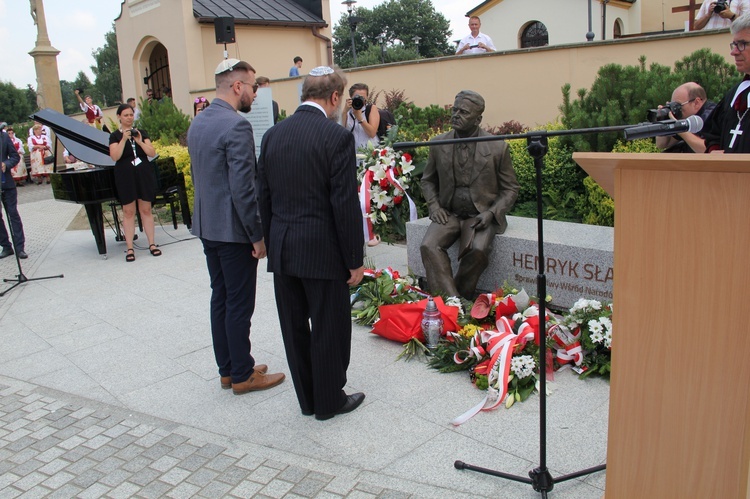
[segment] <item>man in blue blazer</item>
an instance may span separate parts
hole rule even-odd
[[[353,135],[333,120],[339,115],[345,83],[344,77],[327,66],[313,69],[303,82],[301,104],[293,115],[268,130],[262,141],[258,175],[261,205],[261,216],[268,252],[268,270],[273,272],[277,307],[289,366],[302,413],[324,420],[356,409],[364,399],[364,393],[346,394],[343,390],[350,358],[351,330],[349,286],[358,284],[363,278],[363,231],[357,196],[356,163]]]
[[[188,132],[188,146],[191,159],[191,173],[195,189],[192,233],[202,240],[211,282],[211,326],[214,350],[222,388],[231,389],[237,395],[273,387],[284,381],[285,374],[267,374],[267,366],[255,364],[249,338],[251,318],[254,311],[258,260],[267,256],[258,207],[256,183],[256,162],[252,126],[236,111],[249,112],[258,86],[255,82],[255,71],[248,63],[232,58],[221,62],[215,72],[216,96],[209,107],[195,117]]]

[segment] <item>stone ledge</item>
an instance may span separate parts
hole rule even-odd
[[[547,293],[552,295],[552,304],[561,308],[568,308],[580,297],[612,301],[614,228],[545,220],[543,224],[544,250],[546,262]],[[489,259],[489,265],[478,284],[479,291],[494,291],[506,281],[516,286],[525,288],[529,294],[536,295],[536,284],[538,253],[537,219],[509,216],[507,232],[496,236]],[[430,222],[429,218],[423,218],[407,224],[407,248],[408,264],[411,272],[420,277],[425,277],[425,271],[421,258],[419,247]],[[457,268],[458,243],[448,250],[454,272]]]

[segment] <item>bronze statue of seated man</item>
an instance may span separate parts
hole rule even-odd
[[[429,290],[434,294],[463,297],[470,300],[475,299],[477,282],[488,264],[488,257],[495,234],[504,232],[507,227],[506,215],[514,205],[520,188],[513,167],[508,145],[503,140],[432,146],[421,183],[423,193],[428,206],[431,221],[420,247]],[[492,135],[480,128],[485,102],[479,93],[464,90],[457,94],[452,111],[451,123],[454,130],[433,138],[434,142],[456,138],[481,137]],[[460,238],[459,267],[454,277],[447,251]]]

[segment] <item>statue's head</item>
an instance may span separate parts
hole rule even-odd
[[[482,96],[475,91],[464,90],[457,94],[452,108],[451,123],[454,129],[461,135],[465,135],[473,133],[480,125],[485,107],[485,102]]]

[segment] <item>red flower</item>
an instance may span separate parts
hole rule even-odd
[[[378,153],[377,150],[373,150],[372,155],[373,157],[377,157]]]
[[[389,152],[385,149],[382,149],[380,153],[381,156],[386,156],[388,153]]]
[[[389,184],[388,180],[384,178],[379,181],[379,184],[382,190],[387,188]]]
[[[394,196],[393,200],[395,205],[397,205],[401,204],[402,200],[403,200],[403,196],[399,195],[398,196]]]
[[[413,159],[409,153],[403,153],[402,157],[404,161],[409,162]]]
[[[384,204],[380,208],[382,212],[386,212],[388,210],[388,206]]]

